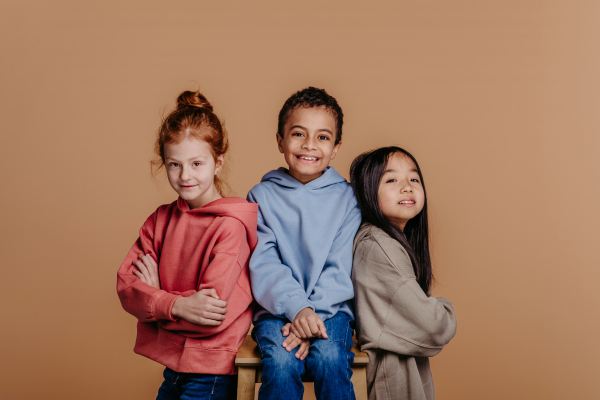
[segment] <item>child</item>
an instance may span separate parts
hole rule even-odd
[[[286,101],[279,114],[277,138],[278,147],[289,167],[268,172],[248,195],[248,199],[259,204],[258,227],[258,243],[250,263],[253,294],[260,307],[255,314],[253,335],[261,350],[263,373],[259,399],[301,398],[303,393],[302,376],[314,379],[316,399],[355,399],[351,380],[353,355],[351,351],[354,321],[351,301],[354,296],[351,279],[352,257],[352,241],[360,224],[360,213],[350,185],[328,164],[336,155],[341,145],[343,114],[336,100],[323,90],[310,87],[294,94]],[[299,346],[297,353],[291,351]]]
[[[354,256],[352,278],[354,284],[357,319],[357,337],[362,350],[368,352],[367,383],[369,399],[434,400],[434,392],[428,357],[434,356],[452,339],[456,331],[456,320],[451,303],[445,299],[430,297],[432,275],[429,246],[426,193],[420,168],[412,155],[399,147],[387,147],[362,154],[353,161],[350,172],[351,180],[363,217],[363,223],[354,241]]]
[[[155,149],[157,159],[155,165],[166,167],[169,182],[179,197],[174,203],[161,206],[147,219],[140,231],[140,237],[131,249],[118,272],[117,289],[123,308],[138,319],[137,338],[134,351],[166,366],[163,383],[156,399],[236,399],[237,376],[232,362],[251,325],[252,312],[250,306],[252,301],[248,270],[250,254],[256,243],[257,206],[239,198],[221,196],[222,181],[218,178],[228,146],[226,133],[208,101],[200,92],[185,91],[177,98],[177,108],[166,117],[159,129]]]

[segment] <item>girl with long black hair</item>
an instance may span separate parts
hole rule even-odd
[[[350,172],[351,182],[364,220],[354,240],[354,256],[352,277],[355,293],[357,337],[362,350],[369,354],[367,377],[369,400],[393,399],[434,400],[433,384],[428,358],[440,352],[456,333],[456,320],[452,304],[445,299],[432,297],[430,289],[433,279],[429,246],[429,235],[426,192],[421,171],[415,157],[400,147],[386,147],[361,154],[353,161]]]

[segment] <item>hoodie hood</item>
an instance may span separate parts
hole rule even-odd
[[[226,216],[235,218],[241,222],[246,229],[249,245],[252,250],[256,246],[257,238],[256,231],[257,223],[258,205],[238,197],[225,197],[213,201],[199,208],[190,209],[189,204],[183,199],[180,196],[177,201],[177,206],[181,212],[202,215]]]
[[[332,167],[328,167],[320,177],[302,185],[302,183],[290,175],[288,169],[281,167],[276,170],[271,171],[264,175],[260,182],[269,181],[286,188],[293,189],[304,188],[310,190],[322,189],[328,186],[347,181]]]

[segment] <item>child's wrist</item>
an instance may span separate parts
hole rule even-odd
[[[178,297],[173,304],[171,311],[171,314],[177,318],[182,316],[180,314],[182,306],[182,302],[185,302],[185,298],[183,297]]]

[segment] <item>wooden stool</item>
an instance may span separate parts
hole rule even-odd
[[[249,334],[236,355],[235,364],[238,368],[238,379],[237,400],[255,400],[255,383],[260,383],[262,374],[260,350]],[[367,354],[359,350],[355,338],[354,344],[351,350],[355,355],[354,361],[352,366],[353,374],[351,379],[357,400],[367,400],[366,367],[369,361]]]

